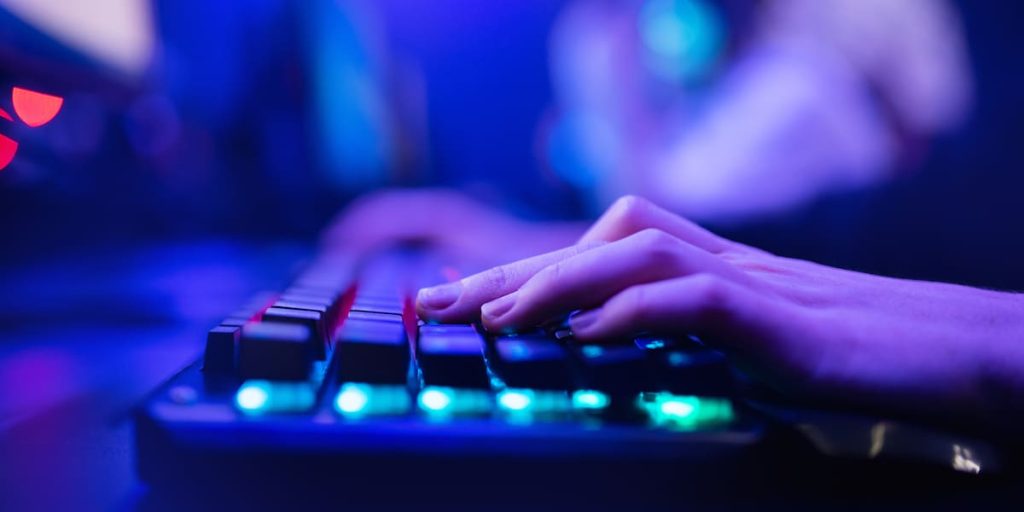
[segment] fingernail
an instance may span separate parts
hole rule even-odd
[[[569,318],[570,329],[576,334],[586,330],[594,324],[595,324],[600,315],[601,309],[595,309],[576,314]]]
[[[420,290],[417,295],[417,302],[424,307],[428,309],[439,310],[444,309],[455,303],[462,293],[462,285],[460,281],[454,282],[429,288],[425,288]]]
[[[481,308],[481,312],[482,316],[492,319],[495,319],[507,313],[514,305],[518,295],[514,293],[499,298],[485,304]]]

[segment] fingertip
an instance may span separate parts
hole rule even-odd
[[[569,318],[569,326],[574,336],[577,340],[590,342],[597,341],[601,341],[608,338],[607,333],[608,327],[606,324],[607,317],[604,307],[580,312],[573,315]]]
[[[456,281],[449,283],[432,287],[420,289],[417,294],[417,307],[421,307],[427,310],[439,311],[449,308],[455,304],[461,296],[463,288],[461,281]]]

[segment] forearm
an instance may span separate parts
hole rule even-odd
[[[985,396],[982,403],[996,423],[1012,428],[1019,427],[1018,421],[1024,418],[1024,295],[1018,294],[1005,294],[1006,308],[1002,311],[1006,318],[1002,321],[980,326],[979,349],[983,351],[980,380]]]

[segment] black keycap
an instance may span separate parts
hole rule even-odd
[[[227,326],[240,327],[253,320],[251,317],[247,317],[235,316],[233,315],[221,321],[220,325]]]
[[[637,346],[643,348],[648,362],[648,380],[650,389],[668,391],[678,394],[686,394],[708,396],[730,396],[735,394],[735,383],[725,355],[691,340],[663,340],[637,339]]]
[[[358,312],[383,313],[395,315],[402,315],[404,311],[404,302],[397,298],[381,298],[370,296],[357,296],[351,308],[351,312]]]
[[[262,317],[262,321],[267,322],[294,324],[302,325],[308,328],[312,336],[310,343],[312,356],[318,360],[326,359],[328,339],[326,333],[327,327],[324,322],[321,313],[314,311],[272,307],[266,310]]]
[[[626,395],[648,390],[650,364],[647,353],[634,345],[573,345],[568,346],[572,352],[578,368],[577,385],[582,388],[599,390],[612,395]]]
[[[553,389],[566,390],[571,387],[571,373],[566,352],[559,343],[548,338],[519,336],[513,337],[501,336],[494,339],[495,366],[498,374],[508,387],[519,388]]]
[[[343,382],[360,382],[386,384],[406,384],[410,360],[410,349],[404,326],[399,322],[357,320],[346,320],[338,334],[335,349],[339,380]]]
[[[403,319],[400,314],[384,313],[355,310],[349,312],[347,320],[375,321],[384,322],[402,323]]]
[[[331,307],[317,303],[297,301],[279,300],[273,304],[273,307],[278,308],[318,312],[321,316],[323,333],[328,340],[337,324],[337,318],[334,311]]]
[[[472,326],[450,325],[424,325],[419,328],[417,358],[426,385],[481,389],[490,389],[490,382],[483,356],[484,340]]]
[[[323,315],[327,313],[330,307],[321,303],[300,301],[278,300],[273,305],[274,308],[296,309],[299,310],[315,311]]]
[[[296,309],[309,309],[313,306],[324,309],[325,318],[328,322],[328,327],[336,327],[339,319],[340,309],[342,305],[342,301],[338,298],[321,295],[314,295],[291,293],[285,293],[280,296],[275,306]]]
[[[303,380],[308,379],[312,368],[313,359],[310,348],[311,333],[308,327],[299,324],[261,322],[246,324],[241,330],[238,353],[238,372],[240,377],[246,379]]]
[[[236,348],[239,341],[241,326],[233,325],[221,325],[212,329],[208,333],[204,356],[203,371],[214,374],[232,374],[235,369]]]

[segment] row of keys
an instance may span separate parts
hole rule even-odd
[[[262,297],[241,312],[228,318],[208,333],[203,370],[209,375],[231,376],[243,379],[310,380],[315,363],[329,360],[333,347],[334,333],[349,305],[352,289],[350,275],[334,262],[323,262],[312,266],[297,279],[294,284],[278,296]]]
[[[624,417],[613,413],[613,398],[597,390],[578,390],[574,392],[509,388],[493,393],[482,390],[429,386],[412,395],[405,386],[348,382],[340,385],[332,401],[332,409],[341,419],[356,421],[416,415],[435,423],[459,419],[498,419],[517,424],[538,422],[561,422],[578,420],[638,424],[686,430],[710,428],[726,425],[735,420],[736,413],[730,400],[725,398],[674,394],[666,392],[641,392],[627,398],[626,404],[633,414]],[[314,408],[316,391],[310,383],[301,383],[254,380],[241,385],[236,395],[235,404],[242,413],[250,416],[308,412]]]

